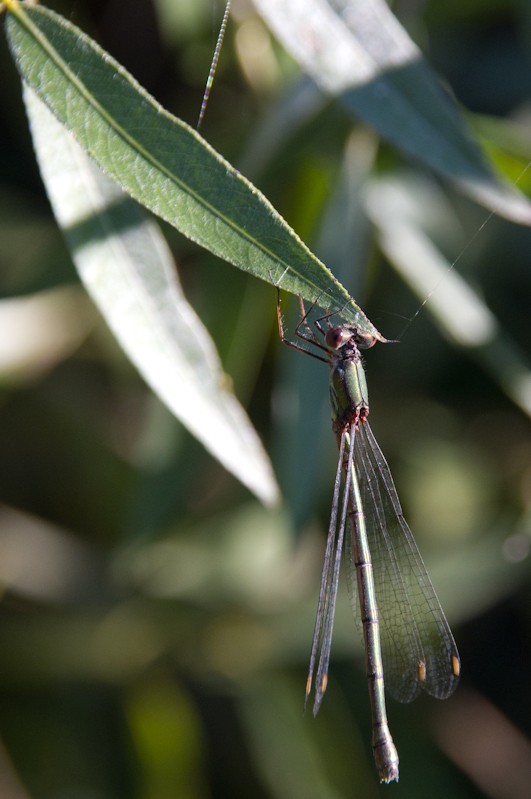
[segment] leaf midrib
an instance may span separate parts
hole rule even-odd
[[[150,165],[165,176],[198,204],[259,250],[271,260],[287,269],[302,279],[302,275],[288,263],[262,244],[259,240],[252,237],[248,232],[222,213],[193,190],[161,162],[155,158],[135,139],[128,133],[88,90],[85,85],[75,74],[17,2],[11,6],[10,10],[17,14],[36,41],[48,55],[56,66],[74,86],[85,101],[102,117],[112,130]],[[151,98],[145,97],[151,108],[165,115],[175,124],[182,124],[161,107],[157,110]],[[116,66],[122,78],[126,79],[122,71]],[[226,161],[226,165],[232,173],[233,169]]]

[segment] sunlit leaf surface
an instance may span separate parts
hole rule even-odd
[[[159,230],[133,201],[89,159],[72,136],[53,116],[32,90],[26,89],[25,100],[41,171],[56,217],[65,233],[80,277],[125,351],[154,391],[214,456],[265,502],[272,503],[278,494],[268,459],[248,418],[228,386],[230,382],[223,372],[213,343],[201,322],[182,294],[170,252]]]
[[[42,7],[26,7],[12,2],[8,16],[7,30],[14,59],[23,78],[68,129],[72,131],[83,148],[134,198],[211,252],[258,277],[313,302],[318,297],[321,307],[341,309],[344,317],[374,335],[374,328],[333,275],[308,249],[259,191],[215,151],[190,127],[164,110],[126,71],[87,36],[61,17]]]
[[[354,0],[339,2],[324,0],[254,0],[255,4],[289,52],[322,90],[337,97],[348,111],[371,126],[385,139],[455,183],[478,202],[516,222],[531,225],[531,205],[523,195],[495,174],[452,98],[444,89],[420,51],[394,16],[384,0]]]

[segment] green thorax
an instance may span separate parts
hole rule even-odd
[[[365,420],[369,411],[367,384],[359,350],[353,341],[349,341],[340,349],[331,354],[331,368],[329,388],[333,427],[336,433],[341,433],[353,423],[357,425]]]

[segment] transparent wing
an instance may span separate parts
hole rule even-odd
[[[340,567],[349,497],[349,484],[345,482],[340,514],[339,516],[344,452],[345,454],[345,437],[341,436],[338,464],[335,481],[333,500],[319,595],[306,690],[305,707],[313,686],[315,690],[313,709],[313,715],[317,714],[327,687],[329,663]],[[353,469],[353,449],[349,448],[346,469]],[[317,670],[314,683],[314,672],[317,665]]]
[[[441,700],[447,697],[456,689],[459,672],[459,657],[455,642],[412,534],[404,518],[389,468],[368,423],[364,422],[355,436],[355,467],[358,479],[372,560],[379,619],[385,684],[390,693],[399,701],[406,702],[412,701],[422,689]],[[350,591],[354,592],[355,578],[353,564],[348,564]]]

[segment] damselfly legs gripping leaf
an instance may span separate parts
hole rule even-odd
[[[398,754],[388,727],[384,686],[400,702],[412,701],[422,689],[441,700],[450,696],[458,683],[460,663],[457,647],[411,532],[404,518],[389,468],[368,423],[368,392],[359,349],[371,348],[377,339],[349,324],[333,326],[330,322],[335,313],[329,313],[310,323],[308,318],[316,303],[306,311],[301,298],[301,318],[294,332],[302,343],[291,341],[284,334],[279,298],[277,304],[279,334],[285,344],[328,364],[330,368],[329,387],[333,429],[340,449],[306,690],[306,701],[314,690],[313,714],[318,713],[327,685],[332,633],[342,553],[345,549],[348,584],[352,603],[359,602],[365,647],[365,658],[372,715],[372,745],[378,773],[383,783],[398,779]]]

